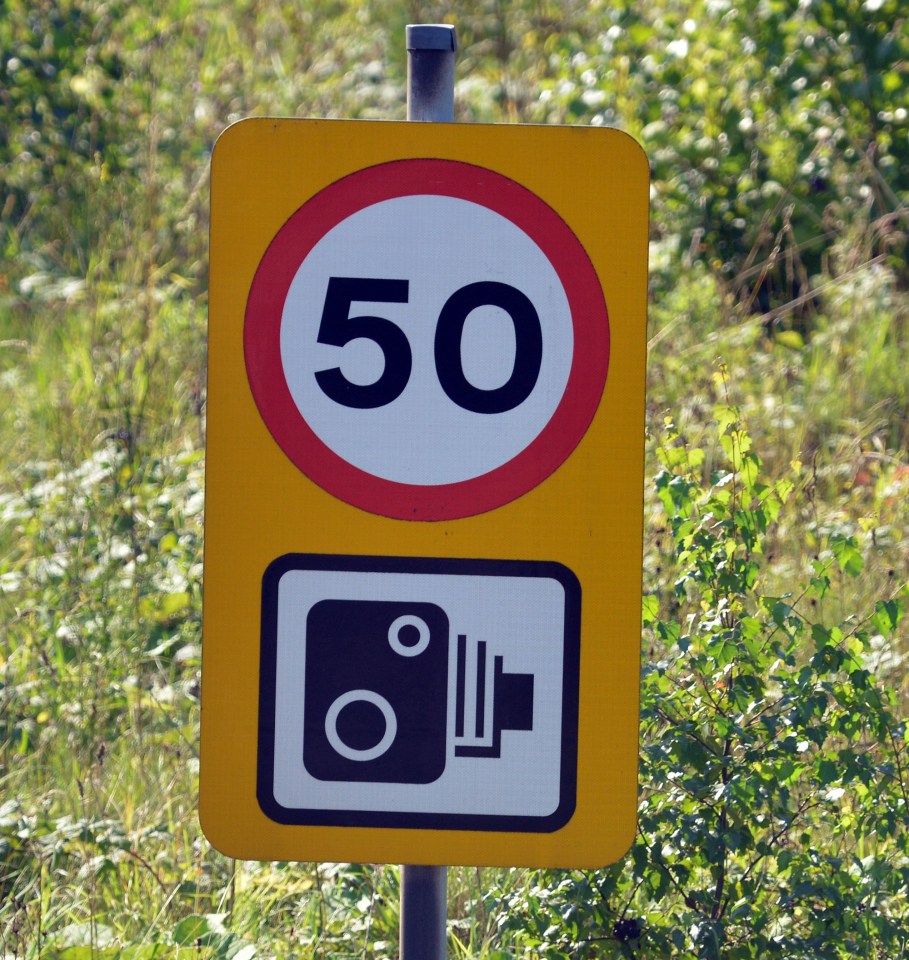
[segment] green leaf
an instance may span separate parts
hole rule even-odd
[[[750,489],[754,486],[759,475],[761,463],[759,457],[751,451],[743,455],[741,466],[741,474],[746,485]]]
[[[776,342],[783,346],[793,350],[800,351],[805,347],[805,341],[801,334],[795,330],[781,330],[776,333],[774,338]]]
[[[815,642],[815,650],[819,651],[830,642],[831,631],[821,624],[816,623],[811,626],[811,633],[812,637]]]
[[[104,947],[110,945],[114,940],[114,930],[104,924],[85,922],[66,926],[53,937],[53,947],[58,948],[80,948]]]
[[[227,960],[255,960],[257,952],[256,948],[254,944],[244,944],[240,941],[236,941],[228,950],[225,956]],[[233,948],[238,947],[238,949]]]
[[[224,927],[222,914],[195,914],[184,918],[175,927],[173,933],[174,942],[180,945],[194,945],[201,941],[203,945],[219,944],[227,934]]]
[[[718,403],[713,407],[713,413],[717,423],[718,432],[722,434],[731,426],[740,420],[740,414],[738,410],[726,404]]]
[[[904,614],[904,605],[899,597],[884,601],[877,601],[875,605],[875,613],[870,620],[879,633],[886,635],[892,634],[897,628]]]
[[[785,627],[786,621],[793,609],[789,604],[780,600],[773,604],[771,611],[771,617],[774,623],[781,627]]]
[[[832,535],[830,539],[830,546],[841,571],[851,576],[857,576],[862,572],[864,561],[853,536]]]
[[[883,74],[881,79],[883,90],[887,93],[891,93],[895,92],[903,87],[905,83],[904,79],[897,70],[890,70]]]
[[[163,553],[173,552],[179,544],[179,540],[175,532],[170,532],[162,538],[159,544],[159,550]]]
[[[173,593],[157,594],[144,598],[139,605],[139,612],[143,617],[152,619],[160,623],[167,622],[177,618],[191,606],[191,596],[187,591]]]
[[[644,625],[648,625],[652,623],[657,619],[659,612],[659,599],[657,595],[651,594],[649,595],[644,595],[642,599],[642,621]]]
[[[839,764],[829,759],[823,759],[817,765],[816,769],[818,782],[821,786],[825,786],[841,779],[842,772]]]

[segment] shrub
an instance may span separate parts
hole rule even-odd
[[[816,274],[855,267],[855,255],[886,260],[906,277],[906,200],[909,195],[909,34],[898,0],[820,0],[810,3],[733,4],[727,0],[698,0],[647,7],[628,3],[591,5],[581,37],[564,30],[558,70],[544,83],[535,118],[558,122],[621,125],[640,139],[651,157],[655,187],[654,226],[658,234],[675,236],[692,257],[701,257],[724,278],[732,295],[748,307],[767,311],[788,302],[790,310],[811,308]]]
[[[598,873],[539,872],[533,885],[510,899],[516,937],[546,958],[578,957],[829,958],[902,956],[909,939],[906,898],[909,888],[909,848],[905,826],[909,805],[905,729],[895,691],[871,672],[872,659],[901,622],[905,589],[893,591],[864,616],[837,616],[836,578],[861,576],[863,563],[854,538],[837,535],[787,596],[763,595],[764,545],[799,480],[799,465],[773,484],[763,480],[760,461],[737,411],[722,404],[715,410],[719,447],[715,469],[704,477],[705,450],[688,447],[667,422],[659,452],[662,468],[654,482],[675,558],[674,583],[644,598],[645,655],[643,664],[641,786],[638,832],[628,862]]]

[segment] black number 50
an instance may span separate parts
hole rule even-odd
[[[501,413],[515,408],[527,399],[535,387],[542,364],[542,332],[538,313],[524,293],[509,285],[491,280],[465,285],[450,296],[440,312],[435,331],[434,352],[436,371],[442,389],[455,404],[472,412],[487,414]],[[317,338],[318,343],[341,347],[358,338],[370,339],[378,345],[385,358],[381,375],[371,384],[355,384],[346,379],[339,366],[315,372],[318,385],[330,399],[345,406],[361,409],[377,408],[393,402],[404,391],[412,371],[412,353],[406,336],[399,327],[386,318],[374,316],[350,316],[353,302],[407,303],[410,283],[406,280],[339,277],[330,277]],[[509,315],[514,326],[515,352],[513,370],[503,385],[489,389],[477,387],[468,380],[464,372],[461,347],[465,322],[472,311],[482,306],[497,306]]]

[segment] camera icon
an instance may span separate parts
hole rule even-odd
[[[450,622],[446,611],[435,603],[328,599],[316,603],[309,611],[306,624],[307,652],[304,700],[303,762],[307,771],[318,780],[425,784],[437,780],[445,771],[448,753]],[[500,757],[502,730],[533,730],[533,674],[506,674],[503,656],[490,654],[486,640],[469,643],[466,634],[457,634],[454,756]]]
[[[580,647],[580,585],[570,569],[553,562],[287,554],[270,564],[263,577],[257,796],[264,812],[279,823],[455,829],[550,831],[565,823],[574,810],[577,761],[577,729]]]
[[[446,761],[447,680],[449,619],[442,608],[434,604],[357,600],[325,599],[312,606],[306,622],[307,651],[305,679],[303,760],[306,770],[319,780],[418,783],[431,783],[442,774]]]

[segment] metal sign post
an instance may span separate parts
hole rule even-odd
[[[427,866],[405,865],[401,869],[400,956],[400,960],[443,960],[446,956],[447,879],[447,866]]]
[[[406,30],[406,44],[408,55],[407,94],[407,117],[408,121],[454,122],[454,73],[456,42],[456,32],[453,26],[441,24],[421,25],[407,25]]]
[[[407,120],[412,121],[435,122],[454,122],[454,67],[456,44],[456,32],[453,26],[436,24],[406,26],[407,70]],[[446,960],[447,885],[447,866],[401,865],[400,960]]]

